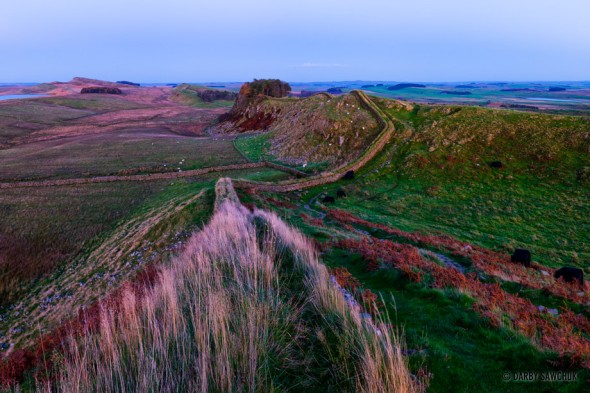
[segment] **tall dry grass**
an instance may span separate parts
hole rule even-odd
[[[204,229],[193,236],[184,252],[162,271],[156,284],[141,296],[130,290],[125,293],[117,310],[105,307],[101,310],[100,329],[69,339],[55,380],[38,387],[40,391],[101,392],[258,392],[303,391],[416,392],[420,387],[412,379],[402,355],[402,347],[398,337],[387,325],[363,319],[358,309],[351,308],[334,285],[309,241],[299,232],[288,226],[274,214],[258,210],[251,213],[239,203],[229,181],[223,180],[217,186],[216,212]]]

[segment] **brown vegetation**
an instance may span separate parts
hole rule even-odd
[[[90,323],[64,344],[65,351],[52,377],[41,381],[47,390],[86,391],[266,391],[288,389],[295,383],[301,388],[322,385],[344,391],[380,392],[416,392],[419,384],[412,380],[403,357],[401,344],[389,325],[363,319],[358,310],[351,308],[331,282],[326,268],[319,262],[313,246],[303,235],[285,224],[276,215],[258,210],[251,213],[239,204],[229,181],[223,179],[217,186],[218,196],[216,212],[208,225],[191,239],[184,253],[158,274],[153,287],[143,291],[128,287],[120,294],[118,307],[106,304],[99,308],[98,323]]]

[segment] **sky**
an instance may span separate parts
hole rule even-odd
[[[458,81],[563,81],[590,80],[590,1],[585,0],[303,0],[3,0],[0,4],[0,83],[66,81],[78,76],[109,80],[127,80],[139,82],[188,82],[245,81],[257,78],[278,78],[292,82],[369,80],[429,82]]]

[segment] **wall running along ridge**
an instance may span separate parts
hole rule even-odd
[[[380,152],[396,130],[393,123],[371,100],[366,94],[360,91],[354,91],[350,93],[357,96],[363,107],[371,113],[382,127],[382,131],[379,135],[359,158],[352,162],[342,166],[333,171],[328,171],[316,176],[297,181],[289,181],[274,183],[255,182],[246,180],[234,180],[234,185],[236,188],[249,189],[255,189],[259,191],[274,192],[287,192],[321,185],[337,181],[348,171],[357,171],[365,165],[371,160]]]

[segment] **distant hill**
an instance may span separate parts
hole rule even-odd
[[[391,86],[390,85],[387,89],[391,91],[400,90],[408,88],[425,88],[426,86],[421,84],[407,83],[402,83]]]

